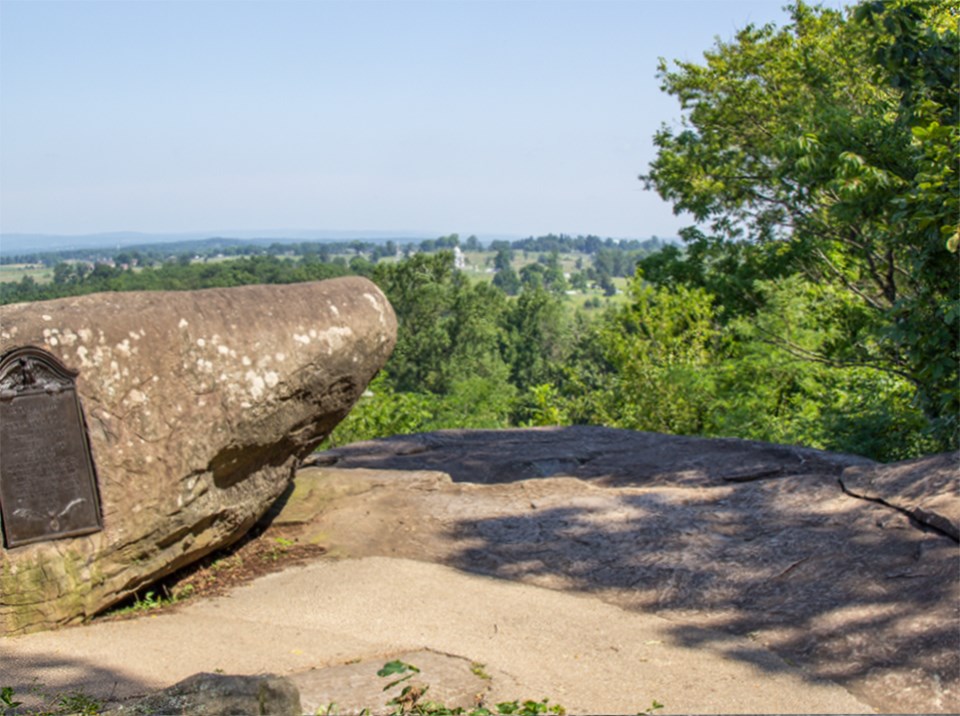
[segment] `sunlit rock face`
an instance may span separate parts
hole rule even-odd
[[[102,515],[102,530],[84,536],[49,540],[0,550],[0,633],[13,634],[79,621],[126,597],[144,585],[240,538],[287,487],[296,467],[345,416],[392,351],[396,338],[396,318],[385,296],[367,279],[353,277],[286,286],[255,286],[187,292],[107,293],[0,308],[0,355],[22,346],[42,348],[76,373],[76,389],[85,416]],[[36,480],[56,480],[56,475],[38,475]]]

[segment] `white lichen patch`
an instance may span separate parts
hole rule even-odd
[[[363,295],[365,299],[367,299],[378,313],[381,325],[385,324],[385,314],[383,305],[377,297],[369,293],[364,293]]]
[[[268,371],[264,376],[264,381],[267,387],[273,389],[279,382],[279,376],[276,372]]]
[[[201,338],[198,338],[196,342],[197,346],[201,349],[205,347],[206,343],[205,339]]]
[[[43,314],[41,317],[43,321],[47,321],[48,322],[52,320],[52,316],[51,316],[47,314]]]
[[[338,317],[339,317],[340,313],[339,309],[336,305],[331,303],[329,307],[332,314]]]
[[[77,334],[82,342],[90,342],[93,337],[92,330],[85,328],[81,328],[83,329],[78,329]]]
[[[128,332],[130,339],[135,340],[140,340],[142,336],[141,334],[146,335],[142,328],[140,333],[133,331]]]
[[[148,398],[146,394],[136,389],[132,389],[128,395],[126,401],[127,402],[132,405],[140,405],[148,402]]]
[[[60,338],[61,343],[67,346],[72,347],[76,343],[77,339],[77,335],[68,329],[65,329]]]
[[[247,367],[253,364],[250,358],[246,356],[243,356],[241,360],[242,365],[246,367]]]
[[[305,345],[310,345],[311,339],[309,335],[295,333],[293,336],[293,340],[298,343]]]
[[[184,318],[181,318],[178,324],[179,329],[183,329],[189,326],[189,322]]]
[[[88,349],[83,344],[77,348],[76,353],[77,357],[80,362],[81,368],[90,368],[94,365],[92,361],[88,359]]]
[[[116,346],[116,350],[124,356],[128,358],[131,354],[130,343],[130,338],[124,340]]]
[[[233,352],[225,345],[220,344],[217,348],[218,354],[225,356],[229,355]]]
[[[263,378],[254,371],[250,370],[245,374],[245,378],[248,383],[248,391],[251,397],[255,400],[259,400],[263,394],[265,389],[265,382]]]
[[[319,333],[318,337],[327,344],[328,354],[338,350],[344,346],[346,338],[353,336],[353,330],[349,327],[345,327],[333,326]]]
[[[281,352],[279,352],[274,355],[276,361],[281,363],[286,360],[286,355]]]

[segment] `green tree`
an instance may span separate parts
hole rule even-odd
[[[569,354],[571,335],[567,312],[559,297],[541,288],[524,289],[516,300],[511,302],[502,316],[505,360],[510,367],[510,383],[521,391],[525,391],[536,385],[551,382]]]
[[[659,154],[642,180],[701,225],[683,232],[688,244],[684,281],[707,286],[727,306],[741,313],[759,310],[764,300],[756,282],[800,273],[815,284],[831,284],[854,297],[835,318],[843,334],[812,352],[780,335],[781,345],[796,355],[836,366],[869,366],[909,380],[943,448],[957,444],[960,348],[960,287],[957,258],[948,248],[957,231],[957,10],[951,3],[918,0],[863,3],[847,15],[798,2],[791,7],[792,22],[784,28],[747,26],[731,43],[717,43],[702,63],[678,62],[672,70],[662,61],[660,71],[664,91],[678,98],[685,116],[679,129],[664,126],[655,137]]]
[[[441,395],[449,393],[458,380],[477,376],[497,382],[506,374],[500,356],[501,332],[499,321],[507,300],[501,291],[485,283],[472,284],[454,265],[453,252],[444,251],[431,254],[418,254],[400,263],[375,265],[373,278],[389,297],[398,317],[398,341],[393,356],[385,369],[395,390],[402,392],[426,392]]]
[[[500,269],[494,276],[492,284],[509,296],[515,296],[520,292],[521,286],[521,282],[519,277],[515,270],[508,264],[505,269]]]
[[[514,256],[514,252],[509,248],[501,248],[496,252],[494,260],[494,266],[497,271],[512,270],[512,263]]]

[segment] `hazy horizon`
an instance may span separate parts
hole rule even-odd
[[[84,234],[42,234],[13,232],[0,234],[0,256],[14,256],[26,254],[88,249],[121,249],[130,247],[182,242],[201,242],[206,240],[221,239],[245,241],[312,242],[330,242],[360,240],[375,242],[396,241],[401,243],[416,242],[426,239],[434,239],[457,232],[390,231],[368,230],[315,230],[293,229],[259,230],[224,230],[168,233],[152,233],[125,231]],[[520,240],[532,235],[504,234],[475,234],[486,247],[494,240]],[[615,237],[599,236],[603,239],[624,240],[653,238],[649,236]],[[659,236],[661,240],[678,241],[676,236]],[[465,241],[470,235],[460,235],[461,241]],[[557,234],[577,235],[558,231]]]
[[[255,2],[125,3],[85,1],[32,3],[6,0],[0,8],[0,234],[194,233],[218,226],[263,232],[265,227],[336,227],[336,231],[523,236],[562,233],[619,237],[672,236],[687,222],[637,179],[654,156],[652,136],[662,122],[677,124],[680,106],[658,90],[657,57],[698,60],[707,49],[749,23],[787,22],[779,0],[444,2]]]

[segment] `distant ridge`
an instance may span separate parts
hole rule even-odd
[[[354,240],[412,242],[444,236],[444,232],[434,232],[415,230],[342,230],[267,229],[261,230],[221,230],[169,233],[151,233],[132,231],[124,231],[74,235],[17,233],[0,233],[0,255],[13,255],[23,253],[48,252],[79,249],[120,248],[177,242],[200,241],[210,239],[232,239],[257,242],[348,241]],[[501,239],[511,240],[521,238],[521,235],[491,234],[477,234],[480,239],[487,241]]]

